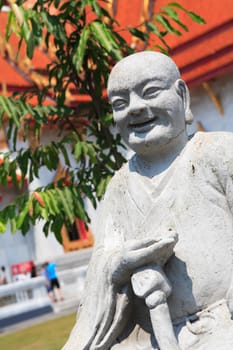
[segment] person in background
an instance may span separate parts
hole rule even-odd
[[[37,270],[35,264],[33,263],[30,274],[31,276],[31,278],[37,277]]]
[[[48,294],[48,295],[52,302],[54,298],[53,295],[50,281],[48,277],[46,269],[47,263],[43,263],[41,267],[41,268],[40,272],[41,276],[45,277],[46,281],[46,287]]]
[[[52,262],[46,262],[45,264],[46,268],[45,269],[47,277],[50,282],[51,289],[50,294],[52,291],[52,301],[56,302],[57,300],[55,292],[55,288],[56,288],[58,295],[60,301],[64,300],[61,289],[59,281],[56,270],[56,263]]]
[[[0,285],[2,285],[7,284],[7,280],[5,266],[3,266],[2,265],[1,270]]]

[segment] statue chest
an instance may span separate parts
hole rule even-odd
[[[180,237],[175,249],[175,254],[166,265],[166,273],[172,285],[173,291],[170,301],[170,307],[173,318],[181,317],[186,314],[195,312],[204,306],[224,298],[230,285],[232,272],[233,221],[226,195],[211,172],[207,177],[206,171],[197,167],[194,172],[192,164],[186,162],[181,169],[174,172],[172,177],[166,182],[164,187],[153,191],[151,187],[147,188],[145,181],[142,188],[135,183],[142,194],[132,195],[132,187],[129,213],[133,213],[130,219],[131,230],[127,230],[127,239],[140,239],[140,237],[160,237],[171,229],[176,231]]]

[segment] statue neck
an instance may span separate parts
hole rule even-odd
[[[181,134],[183,135],[178,135],[178,137],[172,140],[167,144],[160,147],[154,147],[152,154],[136,154],[135,159],[134,157],[135,166],[137,170],[141,175],[151,177],[151,178],[167,170],[173,162],[180,154],[184,148],[188,141],[188,138],[186,134]]]

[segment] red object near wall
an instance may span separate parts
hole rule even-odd
[[[12,276],[15,276],[21,274],[30,273],[32,268],[34,264],[33,261],[25,261],[27,262],[23,262],[16,264],[11,265],[11,270]]]
[[[80,239],[84,240],[88,239],[88,230],[86,228],[85,223],[81,220],[76,220],[78,221],[78,225],[79,229]]]

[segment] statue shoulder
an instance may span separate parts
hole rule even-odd
[[[110,196],[108,195],[112,196],[117,190],[118,193],[122,191],[121,190],[125,188],[126,180],[127,177],[129,172],[128,162],[126,163],[124,163],[122,167],[118,170],[116,172],[110,181],[107,187],[106,192],[104,198]]]
[[[190,143],[195,152],[198,157],[205,159],[213,160],[222,159],[232,159],[233,141],[233,132],[228,132],[218,131],[216,132],[197,132],[190,141]]]

